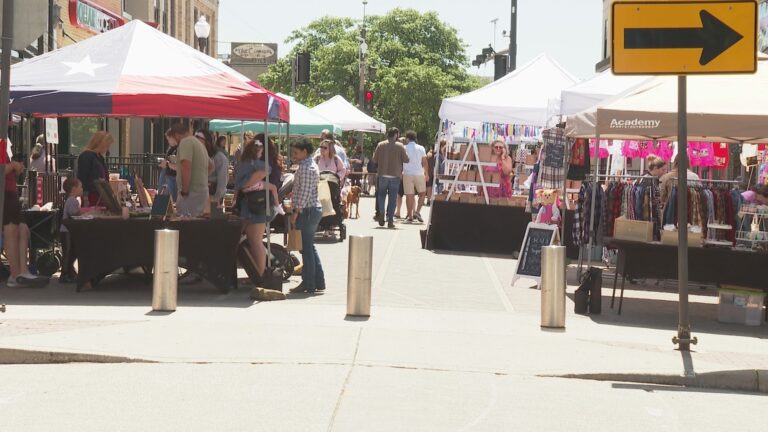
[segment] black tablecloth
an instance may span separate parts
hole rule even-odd
[[[768,254],[759,252],[744,251],[727,248],[711,248],[689,247],[689,280],[693,282],[731,285],[768,290],[768,280],[765,271],[768,266]],[[618,272],[626,278],[677,279],[677,246],[619,240],[612,240],[608,246],[619,251]]]
[[[464,204],[455,202],[435,201],[432,205],[431,224],[426,246],[430,249],[437,250],[510,255],[520,250],[527,226],[532,220],[532,215],[519,207]],[[565,245],[571,244],[571,226],[574,212],[568,211],[566,215]],[[572,258],[578,257],[578,249],[569,245],[568,256]]]
[[[164,222],[160,220],[136,219],[123,220],[117,219],[67,220],[65,224],[70,232],[78,257],[78,285],[80,286],[118,269],[137,267],[151,268],[154,264],[154,231],[165,228],[179,231],[179,262],[181,266],[205,278],[223,292],[227,292],[237,284],[237,250],[241,235],[242,225],[239,219],[234,218],[226,220],[192,220]]]

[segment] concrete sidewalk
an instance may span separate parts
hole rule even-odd
[[[622,317],[609,308],[605,297],[603,315],[588,317],[574,315],[569,300],[566,332],[543,331],[539,327],[539,293],[525,281],[509,286],[515,262],[506,257],[483,257],[429,252],[419,249],[419,225],[400,225],[397,230],[378,229],[370,219],[371,200],[363,200],[363,218],[348,222],[350,234],[372,235],[375,239],[374,262],[374,305],[371,320],[345,320],[347,243],[318,245],[328,277],[328,293],[312,297],[290,296],[286,302],[255,304],[248,300],[247,288],[223,296],[207,285],[181,285],[179,310],[171,315],[150,312],[151,288],[129,279],[117,278],[91,292],[75,293],[72,287],[54,284],[41,290],[0,290],[0,295],[8,305],[8,312],[0,317],[0,349],[85,354],[173,363],[231,363],[345,365],[487,373],[503,375],[585,375],[609,377],[615,374],[648,374],[670,376],[737,371],[768,371],[768,326],[753,328],[716,323],[716,299],[711,291],[692,295],[692,322],[700,343],[688,359],[675,350],[671,342],[676,326],[676,295],[668,290],[654,286],[628,290]],[[0,362],[11,363],[20,360],[5,353]]]

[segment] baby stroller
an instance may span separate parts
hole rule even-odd
[[[24,222],[28,225],[30,232],[30,243],[29,248],[32,262],[40,275],[51,277],[60,269],[62,261],[58,239],[61,216],[61,210],[57,211],[32,211],[28,210],[23,213]]]
[[[344,222],[344,210],[341,201],[341,193],[342,187],[340,179],[336,173],[328,171],[324,171],[320,173],[320,182],[327,182],[330,190],[331,200],[335,215],[323,217],[318,226],[318,232],[334,231],[338,230],[339,234],[339,241],[342,242],[346,239],[347,232]]]

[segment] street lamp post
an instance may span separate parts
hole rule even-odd
[[[368,0],[363,0],[363,19],[361,29],[361,33],[359,51],[359,84],[358,101],[360,110],[365,112],[365,103],[366,71],[367,67],[366,62],[366,57],[368,46],[365,39],[366,37],[366,7],[368,3]],[[358,138],[358,144],[362,145],[364,136],[362,131],[360,132]]]
[[[210,35],[211,27],[207,20],[205,16],[201,15],[197,21],[194,26],[194,31],[198,41],[198,48],[201,52],[206,53],[208,52],[208,39]]]

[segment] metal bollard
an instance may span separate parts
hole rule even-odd
[[[179,232],[174,230],[155,230],[155,252],[153,282],[153,296],[152,307],[154,311],[175,311],[177,306],[178,268]]]
[[[541,327],[546,328],[565,328],[566,286],[566,247],[560,246],[547,246],[542,248],[541,273]]]
[[[369,317],[371,308],[372,264],[373,242],[373,238],[369,236],[349,236],[348,276],[347,299],[347,316],[358,316]]]

